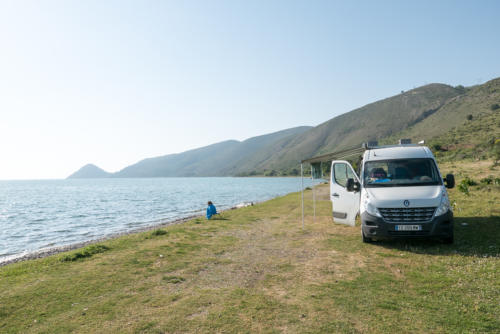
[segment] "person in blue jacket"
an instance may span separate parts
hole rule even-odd
[[[208,205],[207,209],[206,214],[207,219],[211,219],[212,216],[217,214],[217,212],[216,208],[211,201],[208,201]]]

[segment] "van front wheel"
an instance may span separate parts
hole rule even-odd
[[[372,243],[373,239],[372,241],[372,238],[368,237],[365,236],[363,232],[361,232],[362,236],[362,239],[363,243]]]

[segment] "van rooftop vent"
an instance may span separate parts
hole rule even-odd
[[[405,139],[399,139],[399,145],[406,145],[411,144],[411,139],[407,138]]]
[[[378,146],[378,141],[370,141],[363,143],[362,148],[368,149],[370,148],[374,148]]]

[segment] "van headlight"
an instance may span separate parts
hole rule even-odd
[[[370,203],[366,198],[364,202],[365,211],[371,215],[382,218],[382,216],[377,208]]]
[[[440,216],[445,214],[449,211],[451,210],[450,202],[449,201],[447,196],[442,196],[442,199],[440,204],[436,211],[435,216]]]

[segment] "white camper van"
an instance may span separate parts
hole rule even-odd
[[[440,237],[447,243],[453,243],[453,215],[446,189],[454,187],[454,176],[449,174],[443,179],[437,166],[435,158],[428,147],[408,144],[404,145],[366,147],[360,166],[359,176],[347,161],[332,161],[330,196],[332,203],[334,221],[346,224],[354,225],[358,213],[361,219],[361,230],[363,242],[370,242],[374,239],[378,239],[406,237]]]

